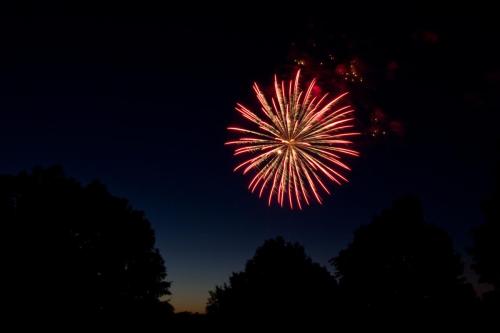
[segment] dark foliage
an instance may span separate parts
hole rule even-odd
[[[11,278],[15,282],[12,290],[26,318],[34,317],[49,323],[69,320],[74,323],[98,320],[114,321],[122,323],[160,322],[174,311],[168,302],[160,302],[158,297],[169,294],[170,283],[166,281],[166,272],[163,260],[155,246],[154,232],[143,213],[132,209],[127,200],[112,196],[103,185],[97,182],[84,186],[65,176],[59,167],[45,169],[35,169],[31,174],[24,172],[16,176],[0,176],[0,220],[9,229],[10,247]]]
[[[207,313],[210,318],[237,320],[248,324],[253,323],[271,322],[284,323],[302,322],[329,318],[336,305],[337,287],[335,279],[325,268],[315,263],[305,254],[304,249],[300,244],[286,242],[283,238],[279,237],[274,239],[267,240],[262,246],[258,248],[253,258],[248,261],[243,272],[233,273],[228,284],[218,286],[211,292],[207,307]]]
[[[484,301],[488,307],[492,307],[500,312],[500,170],[497,170],[497,176],[496,185],[493,191],[483,203],[483,209],[485,217],[485,223],[482,224],[473,231],[474,244],[470,252],[474,260],[473,268],[478,273],[480,282],[492,285],[494,289],[486,293],[483,297]]]
[[[445,314],[462,312],[471,309],[475,299],[472,287],[463,281],[463,266],[459,255],[455,253],[451,239],[443,230],[424,222],[423,214],[419,199],[408,197],[397,200],[390,209],[385,210],[368,225],[363,226],[356,231],[352,242],[331,261],[335,268],[346,306],[351,314],[358,316],[370,315],[382,321],[397,318],[409,318],[421,320],[436,316],[442,318]]]

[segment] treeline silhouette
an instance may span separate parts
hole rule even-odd
[[[10,290],[9,306],[17,310],[20,317],[43,323],[94,323],[103,321],[144,327],[217,328],[243,329],[247,325],[279,324],[283,327],[301,324],[324,326],[343,325],[358,328],[410,327],[440,321],[448,326],[485,323],[493,324],[500,313],[500,183],[484,202],[485,222],[472,232],[474,243],[469,251],[474,261],[473,267],[482,282],[490,284],[492,290],[479,297],[464,276],[464,263],[446,232],[425,222],[419,198],[409,196],[398,199],[369,223],[356,230],[352,241],[330,261],[332,271],[312,261],[300,244],[288,242],[281,237],[267,240],[247,262],[244,271],[232,273],[227,282],[209,292],[206,314],[176,313],[168,301],[160,301],[160,297],[170,294],[165,264],[156,247],[154,233],[144,214],[133,209],[127,200],[115,197],[98,181],[85,186],[65,176],[60,166],[12,175],[0,175],[0,218],[6,230],[9,268],[6,272]]]

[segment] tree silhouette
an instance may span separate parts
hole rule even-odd
[[[340,288],[349,308],[356,313],[365,315],[370,314],[382,320],[387,317],[410,316],[422,318],[422,315],[441,314],[455,310],[463,311],[475,299],[471,285],[465,283],[462,277],[463,267],[460,256],[455,253],[449,236],[442,230],[424,222],[422,209],[418,198],[406,197],[396,201],[390,209],[385,210],[368,225],[360,227],[355,233],[353,241],[330,262],[335,266]]]
[[[283,238],[279,237],[265,241],[263,245],[258,248],[253,258],[248,261],[243,272],[233,273],[229,280],[229,285],[218,286],[211,292],[207,307],[207,314],[212,318],[234,319],[240,322],[267,322],[271,321],[285,323],[324,318],[334,310],[337,287],[335,279],[325,268],[315,263],[306,255],[303,247],[299,244],[286,242]]]
[[[500,308],[500,170],[497,170],[496,186],[491,194],[483,203],[483,210],[486,222],[482,224],[473,231],[474,244],[470,252],[475,262],[473,265],[474,270],[479,274],[479,281],[483,283],[490,283],[495,289],[485,294],[484,298],[486,302],[491,303],[490,305]]]
[[[29,299],[37,302],[29,302],[32,314],[48,322],[65,319],[85,321],[107,319],[128,323],[144,321],[151,323],[162,320],[174,311],[168,302],[160,302],[158,297],[169,294],[170,283],[165,281],[166,273],[164,262],[156,248],[154,233],[143,213],[132,209],[127,200],[112,196],[103,185],[97,182],[82,186],[74,180],[64,176],[61,168],[53,167],[46,169],[37,168],[31,174],[24,172],[16,176],[0,176],[0,220],[11,227],[12,246],[19,250],[12,259],[18,287],[17,296],[23,302]]]

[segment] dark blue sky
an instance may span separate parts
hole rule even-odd
[[[177,310],[203,310],[210,289],[227,280],[230,272],[240,270],[263,240],[279,235],[303,244],[312,258],[323,265],[351,240],[353,230],[366,222],[400,195],[416,194],[421,197],[428,222],[443,226],[452,236],[460,252],[469,244],[469,229],[481,222],[480,200],[489,190],[495,160],[498,156],[498,92],[500,75],[493,25],[478,12],[446,14],[407,10],[395,15],[383,10],[375,15],[356,13],[356,25],[345,18],[354,9],[341,7],[338,21],[332,23],[327,15],[314,15],[292,10],[288,16],[239,11],[232,15],[216,12],[205,15],[159,9],[156,15],[84,16],[39,15],[2,18],[2,61],[0,69],[0,173],[14,173],[40,165],[61,164],[68,175],[85,183],[98,177],[116,195],[128,198],[134,207],[145,211],[156,231],[157,243],[166,262],[169,278],[173,283],[171,300]],[[353,161],[350,183],[335,190],[322,206],[315,205],[299,212],[266,205],[245,190],[248,179],[232,172],[235,161],[223,143],[229,138],[225,128],[239,119],[232,107],[238,101],[252,102],[251,85],[253,80],[270,83],[274,72],[281,69],[288,58],[291,42],[304,37],[322,39],[329,33],[360,44],[353,55],[366,59],[369,72],[381,72],[380,63],[397,61],[401,69],[397,81],[375,83],[374,95],[389,117],[400,120],[405,126],[404,136],[372,140],[364,139],[360,145],[362,157]],[[430,32],[439,40],[421,38],[421,32]]]

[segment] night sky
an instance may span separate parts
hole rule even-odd
[[[281,234],[288,240],[301,242],[313,259],[323,265],[351,240],[353,232],[401,195],[416,194],[422,199],[427,221],[445,228],[453,237],[457,250],[463,253],[470,244],[470,229],[482,221],[480,202],[492,185],[494,165],[498,159],[498,117],[500,78],[497,23],[493,19],[494,10],[485,8],[452,12],[431,7],[367,8],[332,5],[328,7],[300,8],[281,11],[259,8],[214,8],[195,12],[162,8],[130,8],[120,15],[111,7],[96,16],[94,10],[33,8],[26,14],[1,18],[0,109],[0,173],[14,173],[37,166],[63,165],[66,174],[85,183],[97,178],[107,185],[112,193],[129,199],[134,207],[144,211],[155,229],[157,244],[166,262],[169,280],[173,281],[171,300],[177,311],[203,311],[210,288],[227,280],[230,272],[240,270],[264,240]],[[248,178],[231,171],[237,162],[224,142],[231,138],[225,127],[241,122],[233,107],[238,100],[253,106],[252,81],[270,85],[275,72],[286,73],[293,49],[304,47],[299,52],[315,57],[324,50],[363,60],[370,100],[360,102],[359,122],[364,134],[357,145],[362,157],[352,160],[348,184],[336,188],[322,206],[315,204],[301,211],[271,206],[246,190]],[[404,129],[373,137],[369,129],[372,109],[381,108],[385,117],[397,121]],[[313,43],[320,51],[311,51]]]

